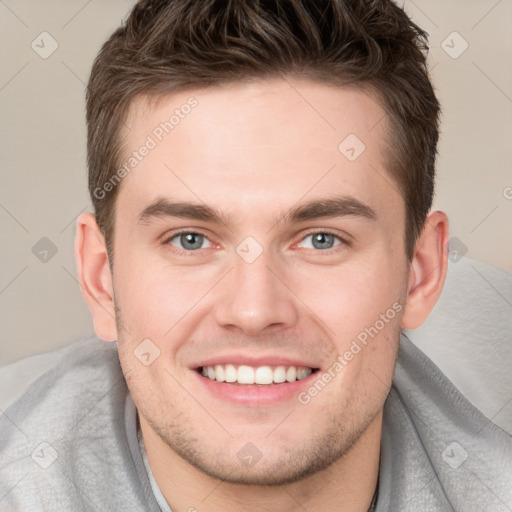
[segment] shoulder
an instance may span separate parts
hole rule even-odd
[[[76,370],[90,368],[92,364],[99,364],[103,367],[117,367],[117,344],[103,341],[98,338],[91,338],[82,340],[52,351],[31,356],[10,364],[0,367],[0,409],[4,410],[19,399],[27,389],[37,381],[47,383],[53,382],[55,384],[60,380],[64,379]]]
[[[509,484],[512,473],[512,437],[499,427],[472,405],[435,364],[404,335],[401,339],[399,355],[392,387],[384,411],[383,436],[381,456],[382,501],[389,506],[384,510],[418,510],[422,503],[434,503],[434,510],[465,510],[473,505],[498,507],[491,510],[500,510],[500,504],[512,502],[512,489]]]
[[[512,304],[512,276],[499,268],[464,257],[450,261],[445,285],[441,297],[424,325],[414,330],[404,330],[404,334],[423,352],[424,352],[469,401],[490,420],[512,435],[512,348],[512,317],[510,313]]]
[[[467,258],[450,263],[446,284],[440,299],[426,323],[416,331],[403,331],[393,383],[384,412],[382,464],[384,469],[381,473],[384,488],[401,489],[394,495],[384,492],[383,501],[399,500],[390,508],[399,509],[397,504],[400,499],[405,502],[414,496],[418,503],[438,503],[441,509],[449,503],[456,510],[464,510],[469,506],[496,506],[512,503],[510,480],[512,473],[512,374],[509,369],[512,364],[512,318],[509,311],[512,300],[512,276],[496,268]],[[424,483],[420,493],[416,487],[419,481]],[[414,500],[409,509],[418,510]]]
[[[22,510],[91,509],[89,498],[94,499],[95,491],[106,497],[111,495],[110,488],[122,475],[128,482],[135,479],[127,444],[124,420],[127,389],[118,359],[116,345],[95,338],[78,342],[52,353],[37,356],[12,364],[0,370],[0,387],[3,391],[3,408],[0,417],[0,495],[5,497],[2,501],[2,510]],[[137,501],[134,490],[123,488],[123,494]],[[97,474],[98,464],[104,469]]]

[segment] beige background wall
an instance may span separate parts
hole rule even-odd
[[[92,62],[101,44],[122,20],[132,3],[121,0],[44,0],[0,0],[0,161],[1,165],[0,212],[0,289],[1,329],[0,364],[66,344],[93,334],[92,323],[79,291],[73,256],[74,222],[78,214],[89,207],[86,185],[84,102],[84,90]],[[428,31],[431,38],[430,65],[434,82],[444,109],[442,141],[439,148],[438,185],[435,208],[445,210],[451,219],[451,236],[457,239],[453,246],[472,257],[512,272],[512,71],[511,0],[406,0],[405,8],[417,23]],[[56,43],[59,47],[48,56]]]

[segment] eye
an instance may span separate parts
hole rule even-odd
[[[193,251],[212,246],[211,242],[203,235],[193,232],[181,232],[169,238],[166,242],[170,244],[186,251]]]
[[[308,249],[327,250],[339,245],[344,241],[339,237],[331,233],[325,232],[314,232],[316,233],[311,233],[303,238],[299,244],[301,246]]]

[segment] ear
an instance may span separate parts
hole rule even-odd
[[[77,219],[77,230],[75,244],[75,256],[79,281],[82,293],[93,317],[95,331],[97,336],[107,341],[115,341],[117,337],[112,279],[105,239],[102,232],[97,223],[94,215],[90,213],[84,213]]]
[[[405,309],[402,319],[401,327],[405,329],[415,329],[422,325],[434,307],[441,294],[444,285],[448,263],[448,239],[449,223],[446,214],[439,210],[428,215],[421,234],[416,243],[415,250],[409,271],[408,294],[405,305]]]

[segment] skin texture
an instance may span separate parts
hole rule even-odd
[[[161,491],[174,511],[201,510],[217,511],[368,510],[377,482],[383,404],[391,385],[401,328],[416,328],[426,319],[441,293],[447,266],[448,218],[441,212],[431,212],[410,263],[404,253],[405,206],[396,184],[387,171],[385,136],[389,128],[382,106],[367,93],[298,80],[273,80],[178,92],[151,103],[140,97],[132,104],[125,133],[125,158],[142,145],[160,124],[192,96],[198,105],[173,128],[123,180],[116,204],[113,275],[110,270],[104,238],[91,214],[83,214],[78,221],[76,252],[80,282],[100,338],[118,341],[121,365],[136,405],[151,467]],[[270,403],[235,404],[207,389],[195,369],[201,362],[214,357],[289,357],[318,369],[317,377],[328,371],[364,329],[374,325],[394,304],[398,311],[307,405],[298,401],[298,391],[307,390],[314,380],[285,399]],[[290,221],[286,213],[308,202],[351,196],[376,212],[374,220],[356,214]],[[223,215],[221,221],[157,215],[139,215],[158,200],[209,206]],[[349,134],[357,134],[366,150],[352,162],[337,147]],[[205,236],[201,249],[187,251],[174,236],[179,229]],[[147,366],[136,357],[138,344],[149,338],[156,359]],[[315,249],[310,234],[335,233],[333,248]],[[243,463],[241,448],[261,458],[255,463]],[[261,254],[250,264],[241,255],[261,250]]]

